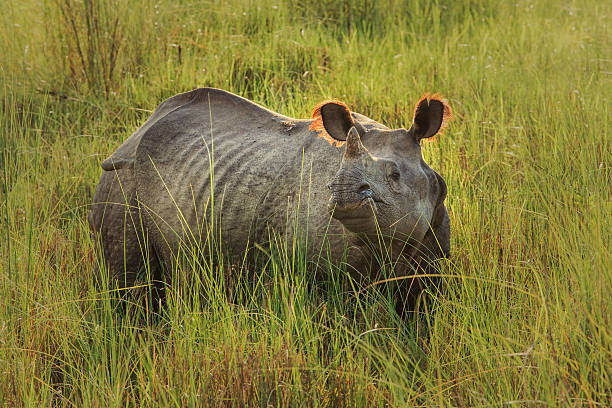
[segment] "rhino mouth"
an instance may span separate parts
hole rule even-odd
[[[328,205],[328,209],[332,217],[343,222],[351,220],[364,220],[373,218],[378,212],[378,206],[385,203],[376,197],[370,189],[353,193],[348,194],[339,192],[332,193]]]

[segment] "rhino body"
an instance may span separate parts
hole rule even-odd
[[[164,281],[161,269],[172,267],[180,253],[198,247],[198,256],[209,256],[209,249],[221,244],[225,253],[241,259],[254,243],[265,244],[274,233],[288,240],[299,239],[306,245],[309,259],[317,263],[319,256],[337,263],[344,259],[357,274],[370,275],[380,267],[375,251],[386,251],[391,261],[401,260],[407,274],[433,259],[448,256],[450,245],[449,219],[444,203],[446,186],[442,178],[423,161],[419,143],[422,138],[434,136],[449,118],[450,108],[436,98],[423,98],[417,107],[411,130],[389,128],[349,109],[338,101],[323,102],[315,109],[313,119],[294,119],[276,113],[229,92],[210,88],[202,88],[175,96],[163,102],[149,119],[101,165],[104,170],[96,191],[89,221],[95,236],[101,241],[108,274],[121,288],[132,285],[143,270],[150,271],[152,280]]]

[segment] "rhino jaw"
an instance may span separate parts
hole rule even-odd
[[[377,202],[371,188],[363,188],[359,190],[351,192],[341,191],[332,193],[328,203],[328,209],[332,217],[342,223],[345,228],[352,232],[358,233],[365,232],[375,229],[376,224],[375,219],[377,211]]]

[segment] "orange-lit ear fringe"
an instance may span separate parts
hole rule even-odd
[[[350,116],[350,111],[348,107],[345,103],[341,101],[336,99],[326,100],[316,105],[313,110],[311,116],[314,121],[310,124],[309,129],[310,130],[318,133],[318,137],[322,138],[327,141],[332,145],[340,146],[344,144],[344,141],[339,141],[331,137],[326,130],[323,123],[321,112],[321,107],[329,103],[334,103],[341,106],[345,108]]]
[[[453,118],[452,110],[446,99],[441,95],[436,93],[432,94],[428,93],[424,93],[415,105],[413,116],[413,118],[419,105],[425,98],[428,102],[432,100],[436,100],[442,103],[444,107],[443,112],[443,116],[441,125],[437,133],[432,137],[426,140],[431,142],[436,140],[438,135],[441,135],[447,127],[449,123]]]

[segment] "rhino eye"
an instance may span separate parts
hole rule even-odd
[[[400,172],[398,166],[394,163],[393,163],[388,166],[387,173],[388,177],[394,182],[399,182],[400,178]]]
[[[395,170],[391,173],[391,178],[393,181],[398,182],[400,178],[400,174],[399,171]]]

